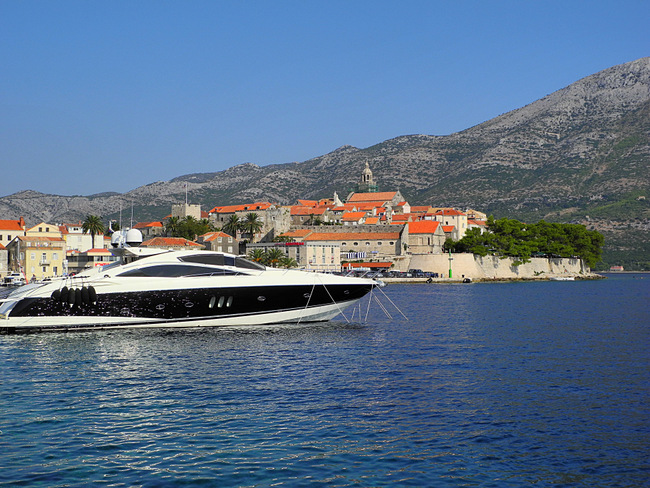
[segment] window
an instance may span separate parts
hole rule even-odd
[[[58,260],[58,253],[53,253],[52,258],[54,260]]]
[[[221,236],[220,237],[219,236],[217,240],[219,244],[220,243],[221,243],[223,239]]]
[[[130,270],[119,274],[120,277],[174,277],[201,276],[219,275],[234,275],[238,273],[230,270],[200,266],[186,265],[179,264],[177,265],[156,265]]]
[[[233,250],[232,246],[229,246],[228,248],[228,252],[231,253],[233,252]]]
[[[43,227],[39,227],[38,231],[39,233],[43,231],[42,228]]]
[[[55,265],[55,267],[53,267],[53,272],[54,276],[57,276],[58,274],[58,269]]]
[[[366,246],[370,246],[370,242],[368,240],[366,243]]]
[[[390,245],[394,245],[395,243],[391,241],[392,242],[389,242]]]
[[[231,236],[228,237],[228,242],[231,243],[233,242],[233,237]]]
[[[36,258],[35,259],[35,254],[33,251],[30,255],[30,259],[35,260]]]
[[[42,253],[41,261],[43,262],[47,261],[47,255],[46,253]]]
[[[381,240],[380,242],[379,240],[377,243],[378,246],[381,246],[382,244]]]
[[[354,246],[358,246],[358,242],[354,242],[353,244]]]

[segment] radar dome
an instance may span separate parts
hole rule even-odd
[[[126,234],[126,241],[127,245],[134,247],[135,247],[139,246],[142,242],[143,240],[141,232],[137,229],[130,229]]]

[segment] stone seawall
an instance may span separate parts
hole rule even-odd
[[[458,253],[452,255],[451,267],[453,279],[461,279],[465,277],[475,280],[486,279],[537,279],[565,277],[596,277],[581,259],[565,258],[531,258],[530,262],[514,266],[515,258],[501,258],[494,256],[483,257],[471,254]],[[420,269],[426,272],[437,272],[442,277],[449,277],[450,260],[448,254],[414,254],[408,259],[399,260],[399,270]]]

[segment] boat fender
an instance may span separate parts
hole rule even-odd
[[[89,300],[91,304],[96,304],[97,298],[97,294],[95,289],[93,286],[89,286],[88,289]]]
[[[75,289],[73,289],[71,288],[68,293],[67,300],[68,303],[71,307],[74,306],[76,298],[76,294]]]
[[[67,286],[63,286],[60,291],[60,300],[63,302],[67,302],[69,293],[69,288],[68,290]]]
[[[61,290],[57,290],[59,289],[55,290],[54,290],[51,295],[51,298],[56,301],[59,301],[61,297]]]
[[[75,291],[75,302],[74,304],[78,307],[82,305],[82,291],[80,288],[76,288]]]
[[[81,303],[85,304],[89,304],[90,303],[89,292],[88,288],[84,286],[81,289]]]

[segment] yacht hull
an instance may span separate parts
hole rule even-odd
[[[290,270],[250,269],[246,263],[237,267],[237,258],[231,257],[235,265],[210,265],[213,260],[221,261],[221,255],[207,252],[200,254],[178,251],[144,259],[109,270],[103,270],[46,284],[27,285],[9,295],[0,307],[0,332],[6,333],[45,330],[89,330],[113,328],[176,327],[205,327],[322,321],[329,320],[358,301],[378,285],[372,280],[353,278]],[[165,273],[161,276],[148,276],[153,273]]]

